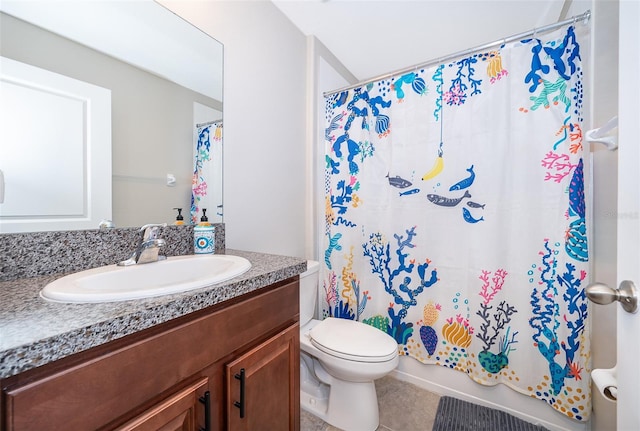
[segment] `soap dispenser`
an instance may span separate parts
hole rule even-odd
[[[203,214],[198,225],[194,227],[194,254],[211,254],[215,253],[215,227],[208,221],[208,217],[206,215],[206,209],[203,209]]]
[[[172,209],[177,210],[177,214],[176,219],[174,223],[174,225],[184,225],[184,218],[181,213],[182,209],[183,208],[174,208]]]
[[[210,222],[209,223],[208,218],[206,215],[207,208],[203,208],[203,214],[198,225],[199,226],[212,226]]]

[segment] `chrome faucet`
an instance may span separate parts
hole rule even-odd
[[[167,227],[166,223],[161,224],[147,224],[141,227],[139,231],[139,239],[136,249],[130,258],[117,264],[119,266],[127,266],[148,263],[166,259],[164,255],[159,255],[159,248],[165,245],[165,240],[159,237],[159,231],[161,227]]]

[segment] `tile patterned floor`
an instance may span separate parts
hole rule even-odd
[[[412,384],[398,380],[389,376],[376,381],[376,389],[378,397],[380,413],[380,425],[377,431],[431,431],[433,424],[440,396],[420,388]],[[341,431],[303,410],[301,414],[301,431]]]

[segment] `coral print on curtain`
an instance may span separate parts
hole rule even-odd
[[[587,420],[591,409],[588,307],[585,291],[588,266],[582,127],[583,93],[582,50],[574,26],[435,66],[422,69],[329,96],[326,100],[325,233],[323,279],[324,292],[323,315],[362,321],[390,334],[398,343],[399,353],[421,362],[456,369],[482,385],[505,384],[516,391],[540,399],[563,414],[580,421]]]
[[[194,170],[192,180],[192,188],[190,218],[193,225],[199,224],[200,202],[208,193],[208,180],[214,176],[215,172],[211,163],[212,149],[213,144],[221,145],[223,122],[216,122],[196,128],[197,137],[194,148]]]

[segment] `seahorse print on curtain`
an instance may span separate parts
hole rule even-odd
[[[584,95],[581,40],[587,37],[588,27],[566,26],[556,31],[375,82],[326,97],[324,261],[322,269],[323,315],[358,320],[384,331],[397,341],[399,354],[464,373],[481,385],[503,384],[520,393],[537,398],[571,418],[586,422],[591,411],[588,307],[584,289],[588,276],[587,207],[584,194],[586,169],[582,141]]]

